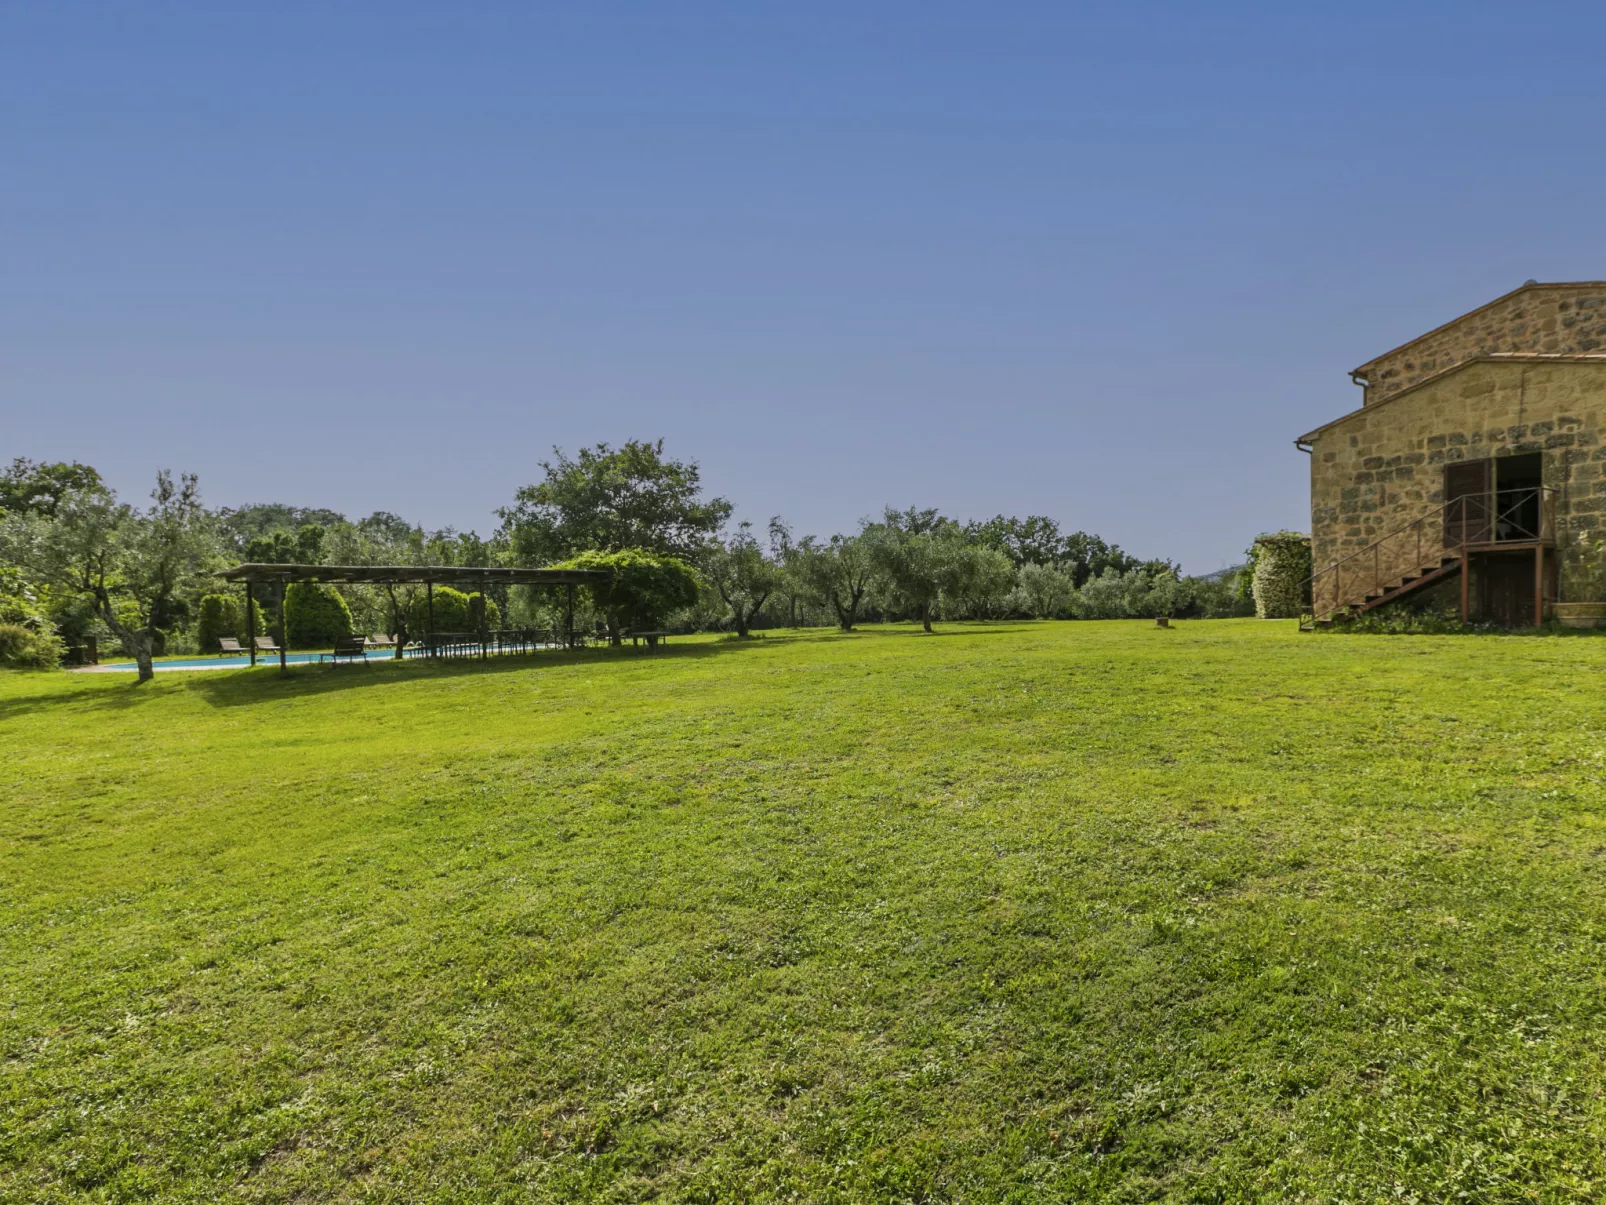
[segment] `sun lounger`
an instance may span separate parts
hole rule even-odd
[[[279,653],[280,647],[268,636],[259,636],[254,639],[255,646],[258,652],[269,653]]]
[[[235,637],[219,637],[219,657],[226,655],[237,654],[242,655],[248,652]]]
[[[394,636],[382,634],[371,634],[365,638],[366,645],[370,647],[389,648],[394,648],[397,642]]]
[[[319,654],[318,660],[321,662],[327,658],[337,665],[341,659],[366,661],[366,652],[367,644],[363,637],[351,636],[337,641],[332,652]]]

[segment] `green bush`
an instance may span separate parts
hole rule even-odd
[[[352,621],[350,611],[343,597],[331,587],[317,583],[293,582],[286,587],[284,609],[287,647],[306,648],[331,644],[352,634]]]
[[[0,624],[0,665],[22,669],[52,669],[58,667],[65,655],[66,649],[60,638],[49,632],[32,630],[19,624]]]
[[[432,631],[439,633],[474,631],[477,627],[470,614],[470,595],[449,586],[436,586],[433,590],[433,625],[430,621],[431,605],[428,593],[421,592],[412,599],[408,608],[407,621],[409,633],[420,634]]]
[[[1303,606],[1309,604],[1308,587],[1304,584],[1311,574],[1312,561],[1309,537],[1297,532],[1282,531],[1258,536],[1251,550],[1251,583],[1257,618],[1298,618]]]
[[[231,595],[213,594],[201,598],[196,630],[196,645],[200,652],[217,652],[219,637],[230,636],[243,639],[244,633],[243,609],[238,600]]]
[[[656,627],[675,611],[696,605],[699,597],[699,581],[690,567],[677,558],[657,555],[638,549],[626,549],[616,552],[588,551],[552,567],[607,570],[609,579],[584,587],[593,605],[609,616],[610,635],[616,634],[623,627],[638,629]]]

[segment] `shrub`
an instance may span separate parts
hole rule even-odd
[[[219,638],[225,636],[244,637],[244,624],[241,605],[232,595],[212,594],[201,598],[196,630],[196,645],[200,652],[217,652]]]
[[[1310,538],[1300,533],[1283,531],[1260,535],[1252,547],[1252,587],[1257,617],[1264,619],[1277,618],[1297,618],[1307,601],[1303,584],[1312,572]]]
[[[699,582],[691,568],[677,558],[657,555],[638,549],[626,549],[616,552],[587,551],[553,568],[606,569],[610,575],[608,580],[584,587],[594,605],[608,616],[610,637],[616,639],[621,627],[640,628],[657,627],[673,613],[698,604]]]
[[[67,652],[63,643],[54,633],[33,630],[18,624],[0,624],[0,665],[22,669],[50,669],[58,667]]]
[[[478,628],[471,616],[470,595],[449,586],[435,586],[433,590],[433,626],[430,621],[431,603],[428,594],[420,592],[409,602],[407,617],[408,629],[411,633],[421,634],[432,631],[441,633],[474,631]]]
[[[293,582],[286,587],[284,609],[287,646],[301,648],[328,645],[351,635],[353,629],[350,611],[343,597],[331,587],[317,583]]]

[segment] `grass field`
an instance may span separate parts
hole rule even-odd
[[[1248,622],[985,625],[677,643],[656,656],[594,652],[475,664],[174,674],[141,688],[115,675],[0,675],[0,1197],[10,1200],[745,1201],[1589,1201],[1606,1195],[1606,692],[1606,639],[1316,636]]]

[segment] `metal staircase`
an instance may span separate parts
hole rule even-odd
[[[1554,546],[1553,499],[1547,486],[1460,495],[1319,570],[1302,584],[1307,604],[1299,622],[1302,631],[1338,623],[1400,599],[1454,575],[1463,575],[1462,616],[1467,619],[1467,589],[1464,568],[1474,554],[1490,551],[1513,551]]]

